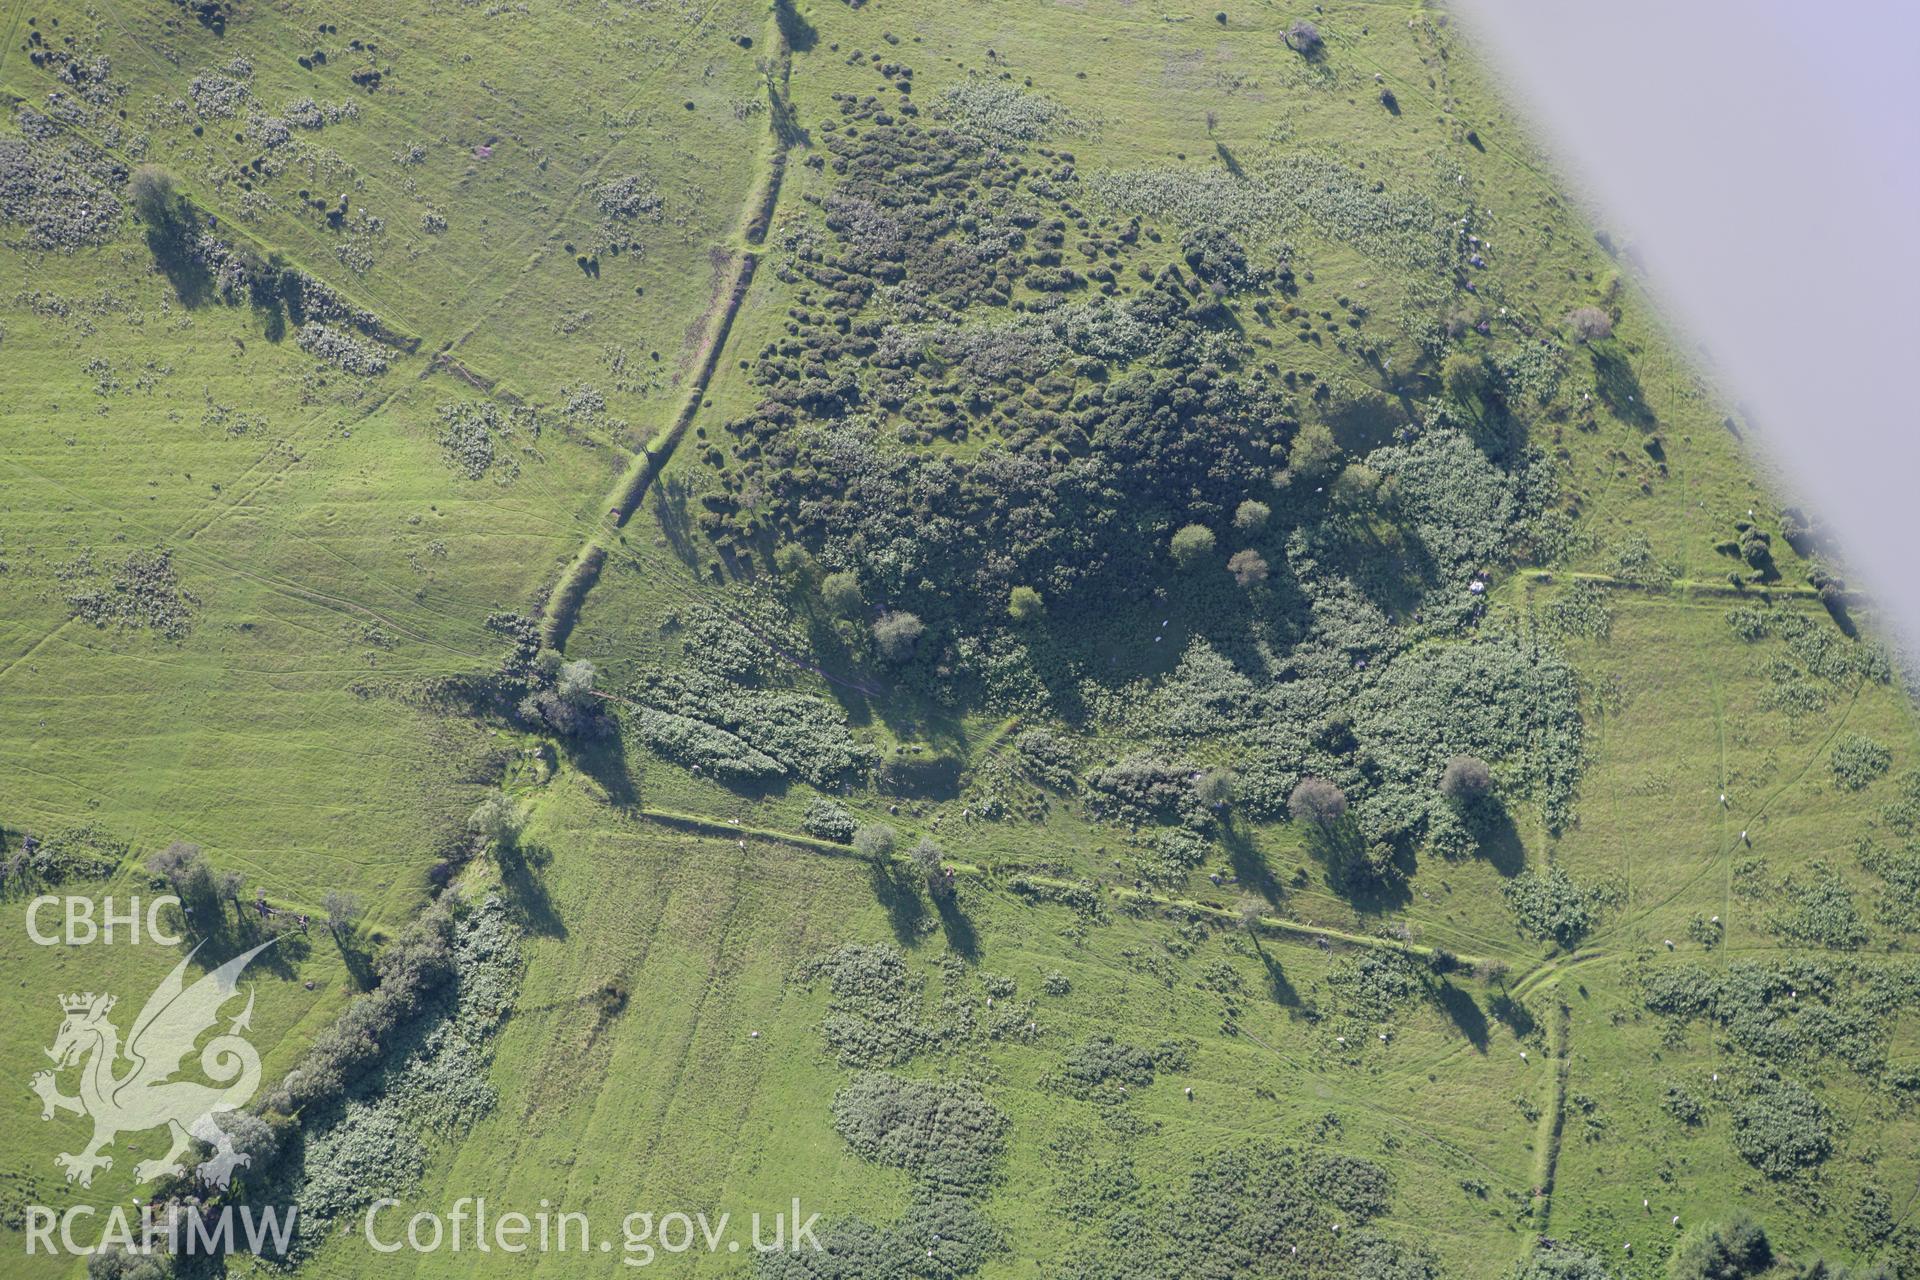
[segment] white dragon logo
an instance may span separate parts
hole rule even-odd
[[[245,1105],[260,1084],[261,1064],[257,1051],[238,1033],[248,1029],[254,1001],[250,991],[245,1009],[199,1052],[200,1068],[216,1085],[172,1079],[202,1033],[218,1021],[220,1008],[236,995],[239,973],[271,941],[235,957],[187,987],[184,979],[192,953],[180,962],[147,1000],[122,1047],[117,1028],[107,1019],[116,997],[91,993],[61,997],[65,1018],[48,1053],[56,1067],[35,1073],[30,1086],[43,1102],[43,1120],[62,1110],[93,1117],[93,1138],[81,1153],[56,1156],[68,1180],[88,1188],[97,1169],[112,1167],[112,1158],[101,1153],[121,1132],[138,1132],[164,1126],[171,1130],[172,1146],[161,1159],[141,1161],[133,1170],[139,1183],[184,1172],[180,1159],[193,1138],[211,1144],[216,1150],[197,1170],[202,1181],[222,1188],[251,1157],[235,1151],[228,1135],[214,1122],[214,1115]],[[57,1074],[81,1063],[77,1098],[60,1094]],[[123,1058],[130,1066],[118,1073]]]

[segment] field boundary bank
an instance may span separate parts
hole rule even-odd
[[[1120,903],[1136,903],[1162,910],[1196,914],[1237,924],[1242,918],[1237,911],[1197,900],[1095,881],[1069,880],[1042,874],[1017,864],[976,864],[950,858],[942,862],[957,873],[1005,888],[1017,881],[1043,889],[1100,893]],[[745,825],[733,820],[642,805],[629,811],[640,819],[694,834],[744,840],[751,838],[852,862],[872,863],[848,845],[785,830]],[[1430,961],[1444,949],[1353,932],[1261,914],[1257,926],[1262,932],[1333,945],[1395,952]],[[1448,951],[1458,965],[1467,968],[1501,961]],[[889,856],[887,865],[909,866],[912,862],[903,854]]]
[[[608,537],[617,534],[635,514],[653,481],[665,467],[701,408],[728,342],[734,322],[756,275],[763,245],[784,182],[788,150],[795,143],[776,126],[781,112],[776,109],[770,122],[762,175],[744,203],[739,221],[742,246],[729,252],[729,265],[705,317],[696,369],[673,419],[636,454],[607,499],[607,513],[566,568],[540,611],[541,645],[562,652],[582,606],[609,554]],[[778,66],[769,76],[769,93],[777,98],[790,73],[792,51],[775,18],[769,18]]]

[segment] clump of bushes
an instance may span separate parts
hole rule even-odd
[[[1832,1142],[1827,1109],[1809,1089],[1793,1080],[1777,1077],[1764,1077],[1754,1081],[1731,1107],[1734,1146],[1739,1155],[1771,1179],[1788,1178],[1819,1165],[1832,1153]]]
[[[1507,881],[1503,887],[1503,895],[1520,931],[1535,940],[1550,941],[1569,951],[1577,945],[1595,925],[1604,896],[1579,885],[1558,865],[1551,865],[1543,872],[1527,870]]]
[[[363,377],[376,377],[387,371],[388,363],[385,353],[378,347],[321,321],[307,321],[298,332],[295,340],[302,350],[349,373]]]
[[[1833,749],[1830,759],[1831,769],[1838,784],[1847,790],[1860,791],[1888,772],[1892,763],[1892,752],[1881,743],[1858,733],[1848,733]]]
[[[988,1189],[1010,1126],[1006,1115],[986,1100],[977,1087],[966,1081],[925,1082],[872,1071],[864,1072],[837,1093],[833,1102],[834,1127],[857,1155],[873,1163],[901,1169],[938,1190],[952,1194],[977,1195]]]
[[[1075,1097],[1087,1097],[1108,1083],[1138,1087],[1150,1086],[1158,1072],[1184,1070],[1190,1059],[1190,1046],[1176,1040],[1164,1040],[1150,1049],[1121,1042],[1109,1035],[1099,1034],[1068,1049],[1060,1066],[1049,1078],[1056,1088]]]
[[[851,813],[841,805],[825,797],[815,796],[809,802],[802,819],[802,829],[810,835],[842,844],[853,844],[858,828],[857,821]]]

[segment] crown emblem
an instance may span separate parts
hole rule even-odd
[[[92,1008],[97,999],[105,999],[101,1009],[102,1014],[111,1009],[114,1003],[114,997],[99,997],[94,993],[88,992],[83,994],[67,995],[60,998],[62,1009],[68,1013],[86,1013]]]

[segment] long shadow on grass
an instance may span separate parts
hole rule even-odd
[[[1263,897],[1270,904],[1278,904],[1283,892],[1282,887],[1273,876],[1264,855],[1252,842],[1251,833],[1229,819],[1219,825],[1220,840],[1228,855],[1230,865],[1239,884]]]
[[[376,983],[376,974],[369,951],[358,941],[350,928],[328,929],[341,957],[343,963],[356,987],[363,992],[371,989]]]
[[[1449,981],[1442,981],[1434,991],[1436,1002],[1479,1053],[1487,1052],[1490,1041],[1490,1024],[1471,994]]]
[[[617,730],[570,744],[567,751],[570,760],[605,790],[611,803],[618,808],[633,808],[640,804],[641,798],[630,771],[622,737]]]
[[[1480,854],[1503,878],[1517,875],[1525,868],[1527,855],[1522,839],[1511,816],[1504,807],[1489,805],[1472,819]]]
[[[540,872],[551,860],[551,853],[544,845],[522,842],[512,846],[499,849],[496,856],[503,886],[512,905],[519,912],[528,930],[541,936],[563,939],[569,934],[552,903]]]
[[[936,906],[949,947],[964,958],[970,961],[979,958],[979,944],[977,932],[968,917],[952,896],[936,900]]]
[[[917,889],[915,875],[905,867],[891,862],[874,861],[869,863],[869,876],[875,898],[887,914],[890,926],[898,942],[904,947],[916,947],[922,935],[921,928],[926,916],[926,906]]]
[[[1249,935],[1257,957],[1265,968],[1269,995],[1275,1003],[1291,1010],[1298,1010],[1301,1006],[1301,1001],[1297,990],[1286,976],[1280,961],[1268,953],[1262,943],[1257,929],[1249,929]]]

